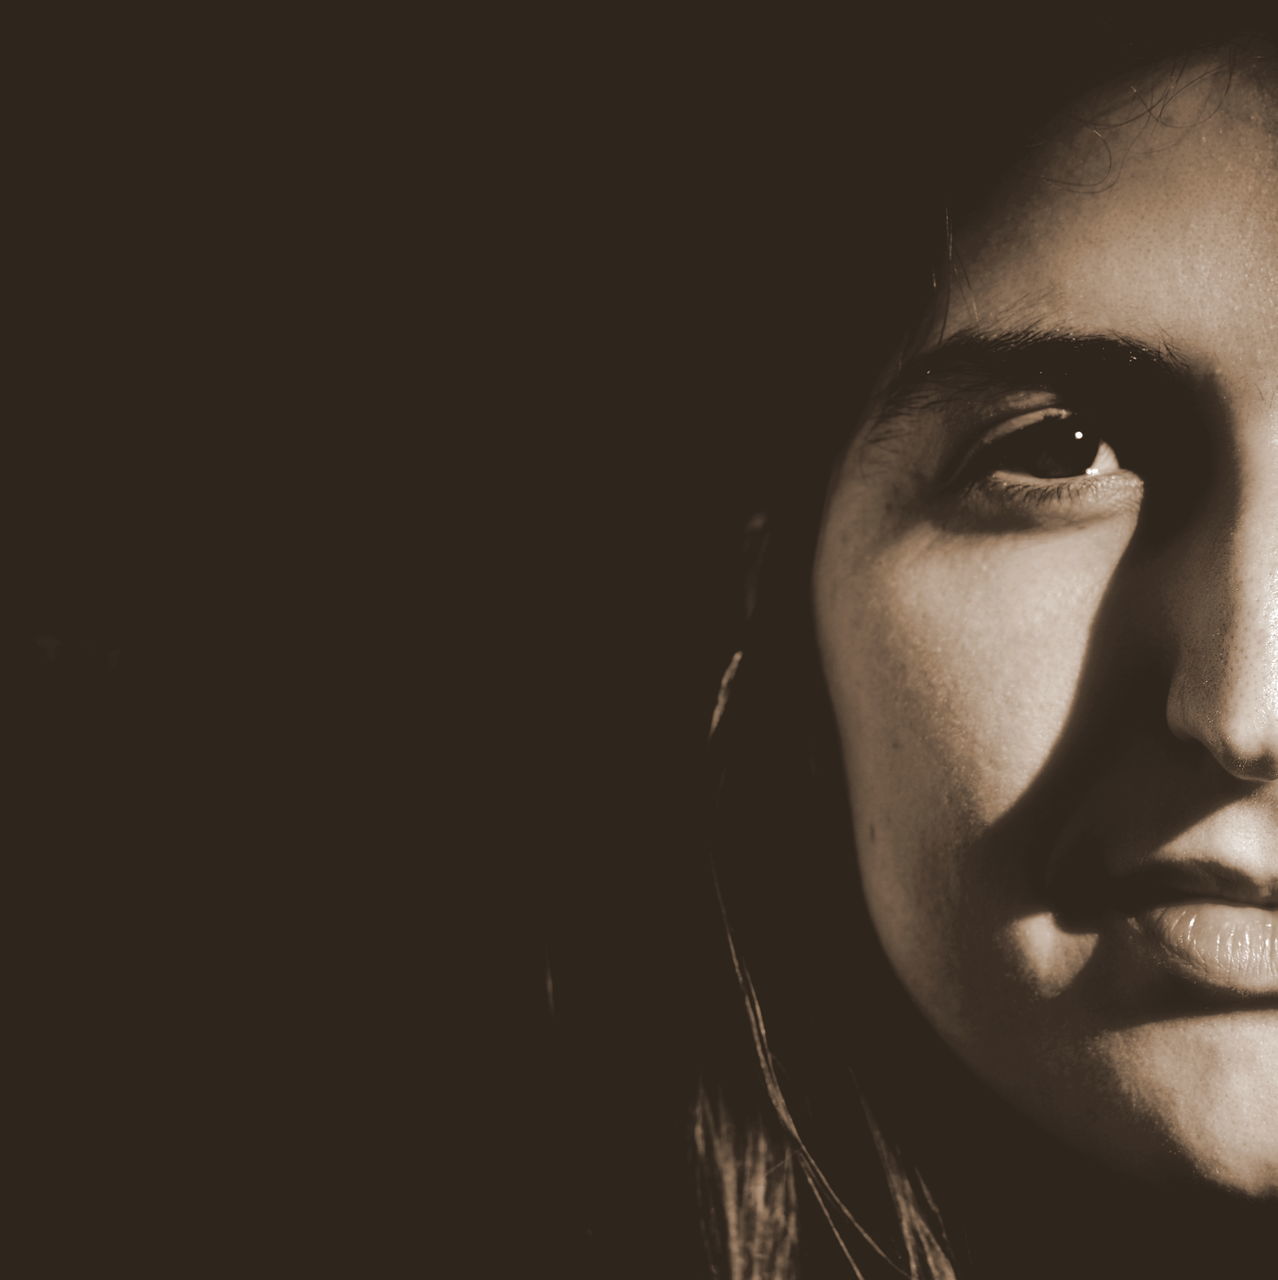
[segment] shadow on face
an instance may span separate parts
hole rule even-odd
[[[861,877],[871,918],[893,968],[924,1016],[981,1078],[1048,1128],[1115,1163],[1143,1172],[1203,1178],[1257,1195],[1278,1194],[1278,721],[1278,104],[1270,73],[1202,61],[1081,100],[957,238],[949,296],[920,351],[884,384],[830,491],[814,572],[818,640],[845,761]]]

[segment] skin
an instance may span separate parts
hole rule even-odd
[[[832,482],[813,574],[818,639],[844,752],[861,878],[871,917],[890,962],[923,1015],[981,1079],[1051,1132],[1129,1173],[1278,1199],[1278,1000],[1228,995],[1207,1000],[1107,943],[1102,929],[1072,920],[1043,881],[1073,862],[1166,855],[1226,858],[1278,886],[1278,94],[1244,75],[1226,79],[1208,63],[1163,86],[1181,90],[1158,122],[1133,107],[1126,87],[1097,95],[1052,137],[957,236],[948,303],[934,319],[925,347],[961,331],[993,333],[1027,326],[1116,335],[1179,353],[1196,401],[1191,432],[1157,446],[1197,479],[1193,497],[1150,526],[1155,481],[1102,456],[1098,492],[1045,507],[937,495],[948,468],[1019,415],[1069,403],[1034,386],[970,412],[923,398],[890,417],[874,403]]]

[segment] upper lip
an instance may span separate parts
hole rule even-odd
[[[1107,878],[1108,895],[1113,905],[1128,910],[1181,901],[1216,901],[1256,907],[1278,907],[1278,876],[1259,876],[1235,864],[1211,857],[1168,858],[1161,857]]]
[[[1193,901],[1216,901],[1254,907],[1278,908],[1278,872],[1270,874],[1248,867],[1243,861],[1212,856],[1192,856],[1163,852],[1134,861],[1124,857],[1102,858],[1078,857],[1061,859],[1049,873],[1048,886],[1059,913],[1082,922],[1093,918],[1098,910],[1118,910],[1125,914],[1160,905]]]

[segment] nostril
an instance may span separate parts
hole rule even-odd
[[[1263,782],[1278,780],[1278,732],[1265,734],[1253,723],[1244,724],[1220,725],[1217,733],[1203,737],[1204,743],[1225,770],[1241,780]]]
[[[1278,752],[1272,751],[1240,752],[1235,750],[1227,751],[1223,749],[1215,753],[1222,766],[1230,773],[1242,780],[1258,782],[1266,782],[1278,780]]]

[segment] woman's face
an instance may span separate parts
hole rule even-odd
[[[817,633],[845,756],[860,869],[871,916],[891,964],[926,1017],[974,1072],[1048,1129],[1118,1165],[1149,1176],[1193,1177],[1256,1195],[1278,1196],[1278,92],[1202,66],[1167,84],[1160,110],[1110,93],[1106,120],[1065,126],[957,237],[949,298],[920,355],[888,374],[832,485],[815,564]]]

